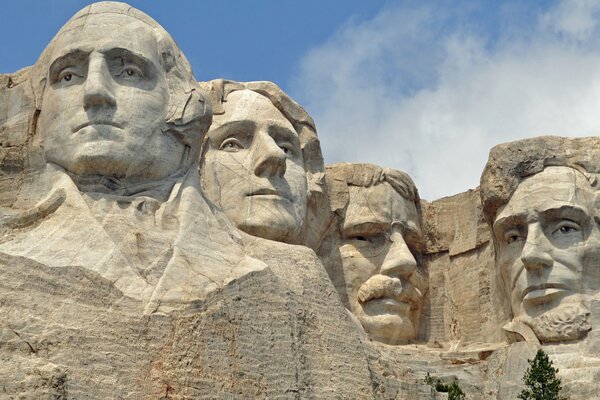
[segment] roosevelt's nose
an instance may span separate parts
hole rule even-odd
[[[84,96],[84,109],[86,110],[93,107],[106,106],[116,106],[116,100],[113,91],[113,80],[105,58],[101,55],[91,55],[89,62],[87,76],[85,81]]]
[[[550,244],[548,239],[545,235],[539,223],[534,223],[529,225],[526,240],[521,253],[521,260],[525,268],[529,271],[535,271],[543,269],[545,267],[551,267],[553,263],[553,259],[549,253],[550,248]]]
[[[380,273],[389,276],[407,278],[414,272],[417,266],[417,263],[414,257],[402,235],[401,232],[393,232],[390,238],[392,243],[391,244],[388,252],[382,264]]]
[[[286,155],[284,152],[270,135],[265,132],[258,132],[254,139],[255,143],[254,160],[254,172],[256,176],[273,176],[277,175],[282,176],[286,173]]]

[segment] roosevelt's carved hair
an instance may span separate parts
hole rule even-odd
[[[33,92],[37,111],[41,110],[44,92],[47,82],[48,69],[53,57],[57,38],[65,32],[77,29],[82,29],[90,16],[104,14],[118,14],[125,15],[147,24],[155,35],[160,55],[160,62],[166,76],[169,94],[169,101],[163,131],[171,133],[180,141],[190,148],[189,164],[197,160],[200,149],[201,140],[211,123],[212,115],[210,103],[202,92],[194,77],[190,64],[168,32],[153,19],[144,13],[124,3],[112,2],[101,2],[87,6],[74,15],[59,31],[42,53],[33,68],[32,75]]]
[[[402,171],[388,168],[383,168],[373,164],[359,163],[338,163],[326,166],[326,179],[331,206],[332,211],[339,214],[343,213],[347,207],[349,201],[348,186],[369,187],[383,183],[387,183],[399,194],[405,199],[414,203],[420,215],[420,200],[417,188],[409,175]]]

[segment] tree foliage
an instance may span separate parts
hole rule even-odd
[[[465,400],[465,395],[459,385],[455,379],[451,384],[445,384],[438,378],[432,378],[428,372],[425,378],[425,383],[434,388],[437,392],[448,393],[448,400]]]
[[[566,398],[561,396],[560,392],[562,388],[560,379],[556,377],[558,369],[553,367],[553,364],[546,353],[540,349],[536,354],[533,360],[528,360],[530,365],[523,378],[526,388],[522,390],[518,396],[519,400],[566,400]]]

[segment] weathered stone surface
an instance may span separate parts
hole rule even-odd
[[[325,169],[314,122],[299,105],[271,82],[196,81],[189,64],[169,34],[148,16],[124,3],[95,3],[76,14],[57,34],[34,66],[0,77],[0,399],[226,399],[239,398],[442,399],[447,397],[424,382],[427,374],[447,384],[457,379],[469,399],[507,399],[516,397],[529,359],[541,345],[559,368],[566,395],[573,399],[592,399],[600,390],[600,286],[597,185],[600,139],[542,137],[494,147],[479,189],[433,201],[420,200],[413,182],[405,173],[367,164],[336,164]],[[538,264],[525,266],[532,243],[537,253]]]

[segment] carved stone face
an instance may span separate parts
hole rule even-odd
[[[101,175],[142,180],[164,178],[179,169],[186,147],[169,134],[162,133],[169,97],[165,73],[161,66],[156,36],[147,25],[131,17],[112,13],[89,16],[83,28],[64,31],[56,39],[48,73],[38,125],[38,131],[43,136],[47,160],[53,162],[78,175]]]
[[[208,141],[201,174],[205,193],[210,200],[221,207],[227,216],[242,230],[252,235],[273,240],[292,243],[296,241],[302,230],[307,208],[307,184],[299,138],[291,123],[266,97],[248,89],[231,92],[224,103],[224,115],[214,115],[213,124],[208,133]]]
[[[581,172],[565,167],[548,167],[542,172],[522,181],[509,201],[499,212],[494,222],[493,231],[497,246],[497,262],[510,295],[512,309],[515,318],[528,317],[535,318],[546,312],[558,310],[580,300],[582,284],[582,273],[585,261],[586,243],[592,228],[593,195],[590,184]]]
[[[391,344],[403,343],[415,337],[421,308],[422,294],[417,288],[423,277],[417,269],[417,262],[415,257],[421,246],[421,233],[417,211],[414,203],[404,198],[385,182],[368,188],[349,186],[350,199],[342,229],[343,239],[340,249],[345,283],[351,311],[357,316],[367,333],[375,340]]]

